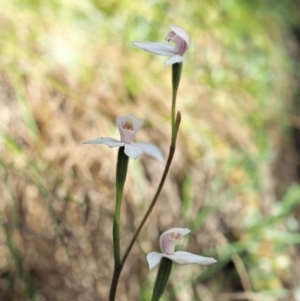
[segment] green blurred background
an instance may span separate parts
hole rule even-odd
[[[184,63],[177,108],[182,113],[182,122],[173,165],[159,201],[128,260],[120,280],[117,300],[150,300],[156,270],[149,272],[145,255],[152,250],[159,251],[158,239],[162,232],[172,227],[189,227],[192,231],[182,248],[194,253],[215,257],[219,263],[208,267],[192,266],[174,266],[169,285],[162,300],[193,301],[300,300],[299,166],[300,140],[299,64],[300,60],[300,1],[217,0],[187,1],[145,0],[141,1],[59,0],[0,0],[0,222],[0,301],[45,300],[106,300],[113,270],[111,222],[114,205],[115,166],[117,150],[102,146],[83,146],[82,141],[102,136],[119,137],[114,118],[133,113],[145,123],[137,135],[137,140],[156,143],[167,156],[170,139],[171,68],[164,65],[164,58],[147,53],[132,46],[131,41],[153,41],[162,42],[170,24],[180,25],[190,33],[192,42]],[[141,159],[130,162],[124,197],[122,217],[122,251],[126,247],[153,196],[163,169],[160,163],[145,155]]]

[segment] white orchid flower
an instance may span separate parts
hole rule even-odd
[[[173,228],[163,233],[160,237],[160,246],[162,253],[152,252],[147,255],[147,260],[149,265],[149,269],[152,270],[160,261],[162,257],[167,258],[177,263],[182,264],[188,264],[193,263],[201,265],[207,265],[215,263],[217,261],[213,258],[205,257],[182,251],[178,251],[174,252],[176,245],[183,245],[183,237],[191,231],[186,228]]]
[[[159,55],[167,56],[171,56],[171,58],[167,59],[165,62],[166,65],[169,65],[182,62],[184,59],[183,55],[188,49],[190,45],[191,41],[189,34],[185,30],[179,26],[175,25],[170,25],[171,30],[165,38],[166,41],[169,42],[171,41],[175,43],[175,47],[169,44],[163,43],[141,42],[133,42],[133,45],[144,50],[145,51]]]
[[[120,141],[113,138],[103,137],[83,142],[85,144],[106,144],[111,148],[116,147],[120,147],[124,146],[124,151],[127,156],[131,158],[136,159],[140,157],[144,152],[153,157],[157,159],[162,163],[164,163],[164,159],[162,154],[158,147],[152,144],[144,142],[132,143],[137,131],[139,130],[143,123],[143,121],[131,114],[116,118],[117,125],[119,129],[121,139]]]

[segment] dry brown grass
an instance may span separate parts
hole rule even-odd
[[[86,146],[81,142],[99,136],[119,137],[114,123],[117,116],[131,113],[146,121],[136,140],[156,143],[167,154],[169,142],[170,68],[164,67],[162,59],[133,49],[130,44],[133,35],[145,38],[136,26],[137,22],[129,8],[122,13],[125,2],[114,8],[118,18],[92,8],[92,1],[78,6],[70,2],[36,5],[14,1],[6,4],[0,21],[3,26],[0,67],[0,125],[1,135],[0,156],[1,160],[0,207],[2,230],[0,238],[0,298],[5,301],[38,300],[107,300],[113,267],[111,222],[114,206],[115,165],[117,151],[103,146]],[[140,291],[148,289],[149,277],[145,254],[153,249],[158,250],[158,238],[161,232],[173,226],[191,227],[193,231],[187,249],[196,253],[208,251],[224,263],[224,270],[204,279],[202,283],[212,285],[209,290],[194,277],[208,269],[199,267],[175,268],[169,291],[170,300],[188,300],[197,294],[199,300],[213,300],[217,291],[233,293],[219,295],[218,300],[263,300],[254,292],[248,292],[239,299],[237,291],[253,289],[250,282],[254,283],[255,290],[292,288],[295,283],[289,270],[294,249],[281,246],[278,252],[276,242],[255,228],[250,234],[246,221],[256,223],[256,217],[267,218],[272,215],[278,200],[276,179],[272,171],[279,143],[286,140],[278,129],[287,125],[287,117],[281,113],[282,106],[278,91],[290,91],[287,77],[268,88],[259,90],[254,86],[264,84],[244,66],[245,55],[232,59],[226,50],[226,45],[234,35],[226,39],[216,23],[218,12],[208,5],[208,24],[214,24],[205,32],[185,23],[193,37],[193,45],[185,63],[177,106],[183,117],[175,159],[159,201],[129,258],[121,277],[117,301],[138,300]],[[123,251],[142,217],[156,189],[163,167],[151,158],[144,155],[140,160],[130,163],[122,210],[122,243]],[[277,46],[276,41],[268,41],[260,48],[259,41],[236,41],[236,54],[250,46],[266,52],[261,54],[269,72],[283,72],[282,65],[271,63],[278,54],[269,50],[269,45]],[[263,265],[252,272],[247,269],[253,260],[258,261],[270,259],[272,279],[260,287],[258,282],[265,278],[263,273],[256,283],[253,278],[264,269]],[[231,242],[241,242],[254,248],[233,252]],[[260,93],[265,93],[272,108],[259,99]],[[275,266],[280,252],[286,264]],[[280,218],[275,228],[286,230]],[[188,8],[185,16],[197,19]],[[278,40],[280,36],[280,24],[272,23],[278,30]],[[244,264],[241,257],[251,254]],[[148,6],[137,13],[140,18]],[[171,16],[169,22],[182,21]],[[256,235],[259,231],[257,241],[250,243]],[[149,21],[143,18],[144,27]],[[156,273],[151,272],[150,282]],[[141,300],[148,299],[146,292]],[[185,284],[192,281],[194,286]]]

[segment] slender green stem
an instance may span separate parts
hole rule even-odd
[[[171,140],[171,146],[175,147],[176,141],[176,136],[177,136],[175,116],[176,108],[176,103],[177,93],[180,81],[182,69],[182,63],[177,63],[172,65],[172,98],[171,117],[171,129],[172,133]]]
[[[120,217],[122,198],[124,185],[126,178],[128,163],[128,157],[124,152],[124,147],[120,147],[119,150],[118,155],[116,175],[116,198],[115,211],[113,219],[113,243],[114,257],[115,265],[118,267],[120,264],[120,236],[119,229],[120,221]]]
[[[114,301],[115,299],[116,292],[120,275],[123,267],[123,265],[115,266],[113,276],[111,284],[109,297],[109,301]]]
[[[155,283],[152,296],[151,301],[159,301],[167,285],[168,281],[171,271],[173,262],[169,259],[164,257],[161,260]]]
[[[171,127],[172,131],[171,142],[167,163],[165,167],[164,172],[155,195],[147,211],[131,241],[125,252],[121,262],[124,266],[124,264],[141,230],[146,222],[156,203],[164,184],[169,171],[174,154],[176,146],[176,141],[181,120],[181,116],[180,112],[177,112],[176,119],[175,118],[176,103],[177,93],[180,81],[182,69],[182,63],[177,63],[172,65],[172,98],[171,121]]]
[[[150,205],[145,215],[135,233],[131,241],[126,250],[122,259],[121,263],[123,266],[141,230],[146,222],[154,207],[157,201],[163,187],[170,168],[175,151],[176,147],[174,146],[170,146],[169,153],[166,165],[160,182],[156,192]],[[179,111],[177,114],[175,125],[175,130],[176,128],[175,135],[175,142],[177,135],[181,120],[181,115]]]
[[[159,185],[155,195],[145,215],[135,233],[129,245],[128,246],[120,263],[120,265],[116,266],[115,265],[110,291],[109,301],[114,301],[119,278],[126,260],[139,234],[141,230],[146,222],[156,203],[162,189],[168,173],[174,155],[175,149],[175,147],[170,147],[168,159]],[[180,113],[178,113],[177,122],[178,122],[177,129],[179,128],[180,120]]]
[[[169,171],[174,154],[175,151],[175,147],[170,147],[168,159],[162,177],[155,195],[145,215],[142,220],[133,237],[125,252],[121,262],[124,265],[125,262],[141,230],[146,222],[154,207],[157,201],[164,184]]]
[[[116,198],[115,211],[113,219],[113,244],[114,260],[115,264],[113,277],[110,290],[109,300],[114,301],[117,287],[119,278],[122,268],[120,256],[120,217],[122,198],[124,185],[126,178],[129,158],[124,152],[124,147],[120,147],[118,154],[116,174]]]
[[[122,260],[120,260],[119,230],[120,209],[121,205],[121,201],[123,190],[123,185],[119,194],[118,189],[118,183],[117,186],[117,194],[116,209],[114,217],[114,227],[113,231],[114,243],[114,248],[115,266],[110,290],[109,301],[114,301],[119,278],[123,267],[132,248],[141,230],[146,222],[156,203],[160,194],[168,174],[175,151],[176,145],[176,141],[179,128],[181,120],[181,116],[180,112],[178,112],[175,120],[176,102],[177,92],[179,85],[181,75],[182,67],[182,63],[177,63],[172,65],[172,98],[171,121],[171,130],[172,128],[171,143],[169,153],[166,165],[160,182],[158,188],[152,201],[146,213],[134,235],[123,256]],[[124,184],[126,176],[126,171],[125,176],[123,181],[119,181]],[[117,180],[118,178],[118,166],[117,168]],[[128,160],[125,167],[127,172],[127,166]],[[119,163],[119,156],[118,158],[118,165]],[[117,211],[117,205],[119,206]]]

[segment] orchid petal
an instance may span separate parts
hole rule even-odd
[[[127,156],[133,159],[137,159],[138,158],[142,155],[144,151],[143,147],[140,146],[136,144],[125,144],[125,149],[124,151]]]
[[[128,144],[132,142],[135,136],[137,131],[139,130],[143,123],[144,122],[131,114],[123,116],[117,118],[116,120],[119,130],[121,138],[121,141]]]
[[[163,165],[164,163],[164,159],[162,153],[158,147],[157,147],[153,144],[142,142],[137,142],[139,143],[135,143],[132,145],[136,145],[143,148],[144,152],[160,161]]]
[[[149,269],[151,270],[159,263],[161,259],[161,258],[165,255],[157,252],[150,252],[147,256],[147,260],[149,265]]]
[[[162,235],[175,232],[175,233],[179,233],[183,236],[184,236],[189,233],[191,232],[191,230],[187,228],[172,228],[168,230],[163,233]]]
[[[172,255],[162,254],[162,256],[168,258],[177,263],[182,264],[188,264],[193,263],[201,265],[208,265],[217,262],[214,258],[200,256],[188,252],[178,251],[176,253],[175,251]]]
[[[159,55],[170,56],[172,56],[174,53],[174,46],[168,44],[162,43],[141,42],[132,42],[134,46],[140,48],[145,51]]]
[[[179,63],[184,61],[184,57],[180,55],[175,55],[165,61],[166,66],[167,65],[171,65],[175,63]]]
[[[173,32],[179,36],[186,42],[187,46],[187,48],[189,48],[191,41],[189,34],[181,27],[177,25],[171,25],[169,26]]]
[[[181,245],[183,242],[183,236],[189,233],[191,231],[187,228],[173,228],[163,233],[160,237],[160,247],[162,252],[166,254],[173,254],[175,249],[176,244],[177,245]]]
[[[109,146],[111,148],[120,146],[124,146],[125,144],[125,143],[120,141],[113,138],[106,137],[96,138],[98,139],[89,140],[82,143],[87,144],[105,144]]]

